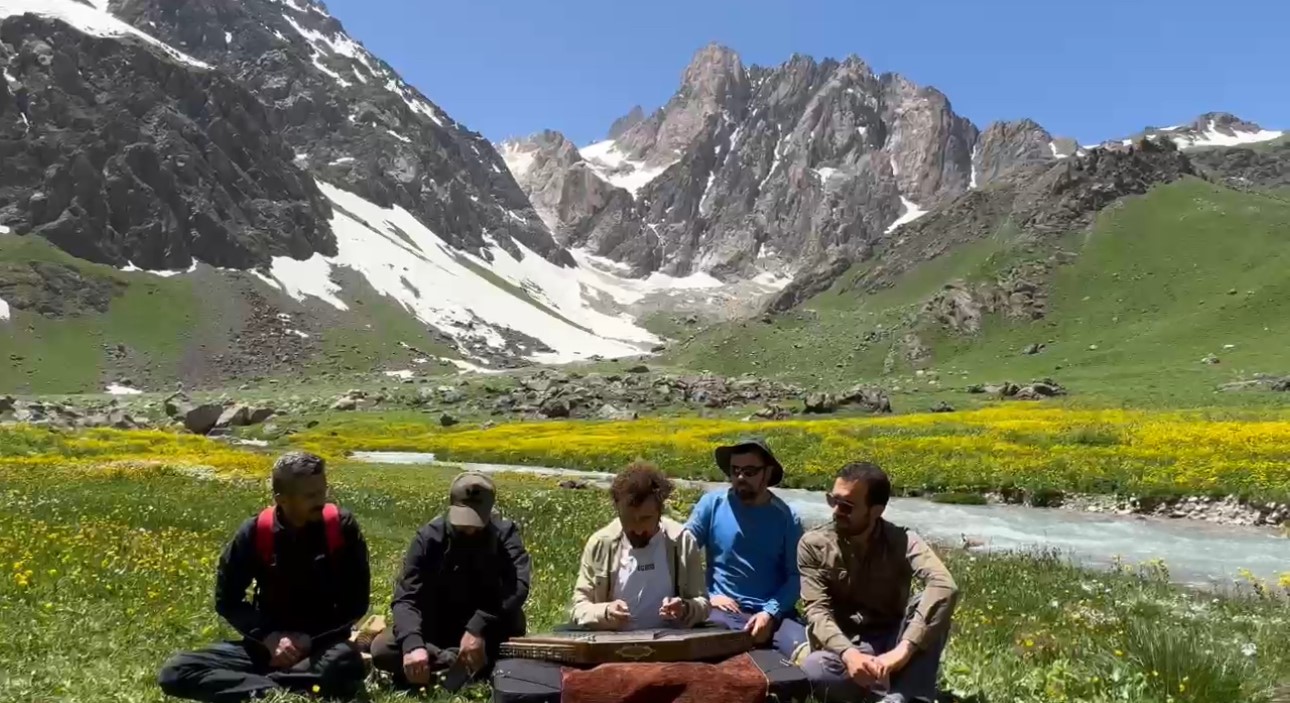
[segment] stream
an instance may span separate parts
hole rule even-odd
[[[981,544],[977,549],[999,551],[1054,550],[1085,566],[1109,568],[1117,556],[1131,566],[1159,558],[1165,562],[1174,583],[1198,587],[1228,587],[1243,567],[1265,581],[1276,582],[1280,573],[1290,570],[1290,540],[1267,528],[1227,526],[1191,520],[1105,514],[1009,505],[946,505],[919,498],[892,498],[884,515],[889,521],[909,527],[936,542],[961,544],[964,537]],[[450,462],[454,466],[486,473],[518,473],[580,479],[596,483],[608,482],[614,474],[542,467]],[[830,515],[822,490],[774,489],[810,526],[827,521]],[[439,465],[433,454],[405,452],[354,452],[351,459],[368,463],[411,465]],[[677,484],[708,489],[723,487],[728,484],[679,480]]]

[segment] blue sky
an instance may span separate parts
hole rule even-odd
[[[582,145],[602,139],[612,121],[638,103],[650,111],[670,98],[693,51],[714,40],[737,50],[745,64],[779,65],[795,52],[822,58],[858,54],[878,72],[892,71],[946,92],[956,110],[983,127],[995,119],[1033,118],[1055,134],[1088,143],[1124,136],[1148,125],[1169,126],[1208,111],[1228,111],[1269,128],[1290,129],[1290,47],[1290,0],[1200,1],[1188,0],[896,0],[800,0],[794,4],[764,0],[656,0],[652,2],[570,0],[326,0],[330,9],[356,37],[458,120],[494,141],[552,127]]]

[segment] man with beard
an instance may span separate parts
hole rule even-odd
[[[673,488],[672,484],[658,468],[646,462],[636,461],[618,473],[612,484],[610,492],[618,517],[591,537],[585,545],[572,601],[571,618],[573,627],[591,629],[632,630],[668,627],[692,627],[706,620],[709,614],[701,553],[692,535],[679,523],[663,515],[665,504]]]
[[[368,611],[370,583],[367,547],[356,519],[348,512],[326,502],[327,484],[324,459],[309,453],[289,453],[279,458],[271,472],[275,504],[243,523],[220,557],[215,588],[215,610],[242,635],[242,640],[218,644],[201,651],[177,654],[165,664],[158,678],[162,691],[173,697],[218,702],[247,700],[284,689],[347,698],[359,691],[366,672],[359,652],[350,644],[351,629]],[[247,590],[254,580],[256,590],[251,603],[246,600]]]
[[[711,620],[722,627],[748,630],[758,645],[770,644],[792,662],[805,650],[806,636],[795,609],[801,587],[797,563],[797,550],[802,531],[800,519],[790,507],[769,489],[780,483],[785,472],[763,439],[746,437],[729,446],[718,447],[715,451],[717,465],[730,481],[730,488],[707,493],[695,507],[685,527],[706,551],[706,585],[711,601]]]
[[[373,640],[371,650],[373,667],[392,673],[397,687],[423,687],[430,683],[432,673],[453,669],[461,676],[447,687],[455,688],[469,678],[480,679],[489,674],[504,641],[526,634],[526,623],[522,609],[530,590],[531,563],[516,523],[494,514],[495,486],[483,473],[465,472],[456,477],[450,488],[450,507],[445,516],[437,516],[418,531],[405,555],[403,570],[393,596],[393,634],[385,630]]]
[[[828,701],[861,701],[876,693],[885,703],[903,703],[914,700],[935,701],[940,657],[947,640],[959,589],[939,558],[916,533],[888,522],[882,516],[890,494],[889,478],[875,463],[859,462],[846,465],[838,473],[827,501],[833,512],[833,523],[807,532],[799,543],[798,562],[802,580],[802,596],[812,649],[802,666],[818,695]],[[910,595],[914,578],[924,583],[921,594]]]

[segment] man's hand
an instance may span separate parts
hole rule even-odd
[[[733,614],[740,613],[740,608],[738,603],[731,598],[723,595],[718,595],[711,598],[710,603],[712,608],[718,610]]]
[[[617,600],[609,604],[606,613],[606,621],[613,628],[618,629],[626,626],[630,620],[630,610],[625,601]]]
[[[311,646],[311,640],[308,636],[301,633],[295,633],[275,632],[266,637],[263,643],[270,654],[270,667],[274,669],[286,669],[293,666],[308,656]]]
[[[659,613],[661,617],[667,620],[680,620],[684,615],[684,603],[680,598],[672,597],[664,599],[660,608]]]
[[[863,688],[870,688],[883,679],[883,672],[877,657],[866,654],[857,649],[851,649],[846,651],[842,658],[846,666],[850,678]]]
[[[424,648],[417,648],[403,656],[403,667],[404,675],[409,683],[424,686],[429,684],[430,671],[429,666],[430,659],[428,651]]]
[[[771,615],[765,612],[761,612],[749,619],[744,628],[747,631],[751,633],[753,641],[758,644],[762,644],[769,640],[774,632],[774,621]]]
[[[881,679],[884,683],[889,682],[890,677],[905,667],[914,652],[914,648],[907,640],[902,640],[895,648],[885,654],[879,655],[876,659],[881,668]]]
[[[469,632],[465,632],[460,643],[459,657],[469,672],[473,674],[482,668],[485,660],[485,643],[484,639]]]

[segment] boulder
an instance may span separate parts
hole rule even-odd
[[[636,365],[627,369],[627,373],[636,374],[644,374],[649,372],[649,367],[645,365]]]
[[[442,427],[450,427],[458,424],[459,420],[451,414],[445,413],[440,418],[439,422]]]
[[[1279,392],[1290,392],[1290,376],[1273,382],[1270,388],[1272,391]]]
[[[778,405],[768,405],[755,412],[752,417],[757,419],[772,420],[782,420],[787,419],[792,416],[790,411]]]
[[[14,410],[16,401],[12,396],[6,395],[4,396],[0,396],[0,414],[8,413]]]
[[[604,420],[619,421],[638,419],[638,413],[634,411],[620,409],[613,405],[606,403],[597,412],[597,417]]]
[[[246,405],[239,404],[225,408],[216,422],[216,427],[241,427],[249,424],[250,410]]]
[[[892,413],[892,408],[888,394],[884,390],[877,388],[869,388],[862,386],[856,386],[845,392],[840,399],[841,405],[854,405],[869,413]]]
[[[1220,359],[1215,355],[1211,353],[1205,356],[1201,361],[1203,364],[1210,365],[1216,365],[1220,363]]]
[[[332,410],[343,411],[351,411],[356,410],[358,403],[355,398],[348,396],[343,396],[335,401],[331,408]]]
[[[1045,348],[1044,344],[1033,343],[1024,348],[1023,354],[1028,355],[1034,355],[1038,354]]]
[[[955,411],[955,408],[945,401],[941,401],[930,408],[930,412],[935,413],[950,413]]]
[[[832,393],[810,393],[805,398],[803,412],[809,414],[825,414],[834,412],[838,406],[837,398]]]
[[[197,434],[206,435],[216,426],[224,411],[222,405],[212,404],[203,404],[198,406],[184,408],[181,414],[185,428],[191,432]]]
[[[455,404],[461,402],[465,397],[464,393],[457,388],[450,386],[440,386],[435,390],[435,394],[439,401],[446,404]]]
[[[549,399],[541,405],[539,410],[542,415],[548,418],[567,418],[571,415],[571,410],[568,402],[561,398]]]

